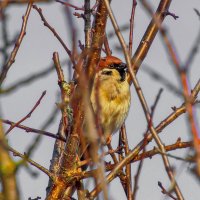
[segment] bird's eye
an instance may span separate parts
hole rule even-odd
[[[112,75],[112,71],[103,71],[102,74],[106,75],[110,75],[108,76]]]
[[[115,68],[114,64],[110,64],[109,67],[111,68]]]

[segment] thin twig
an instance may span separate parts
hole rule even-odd
[[[69,3],[61,1],[62,0],[56,0],[56,2],[58,2],[64,5],[75,9],[76,10],[80,10],[84,11],[84,7],[79,7]]]
[[[153,17],[152,19],[146,30],[136,51],[134,55],[131,60],[132,67],[136,73],[139,69],[149,50],[153,41],[159,30],[159,28],[156,23]],[[162,23],[165,18],[165,15],[163,15],[163,12],[167,10],[168,10],[172,0],[161,0],[154,16],[157,16],[157,18],[160,24]],[[141,1],[139,2],[144,2],[142,1]],[[131,77],[129,78],[131,79]],[[129,81],[131,82],[131,80]]]
[[[132,51],[133,39],[133,35],[134,21],[135,13],[135,9],[137,5],[137,1],[135,0],[133,0],[132,4],[132,8],[130,22],[130,26],[129,41],[129,51],[130,57],[132,55]]]
[[[162,190],[161,192],[164,194],[165,194],[171,198],[171,199],[178,200],[171,194],[163,187],[161,182],[159,180],[158,185]]]
[[[153,119],[156,107],[160,98],[162,91],[162,89],[160,89],[157,95],[154,103],[151,107],[151,120],[148,125],[147,128],[147,130],[144,136],[143,143],[146,144],[147,144],[147,133],[149,130],[150,125],[153,123]],[[143,161],[144,157],[141,158],[143,159],[141,159],[137,169],[137,172],[134,178],[134,185],[132,198],[133,200],[136,199],[136,195],[138,190],[139,177],[141,173],[143,164]],[[145,152],[145,146],[144,144],[143,153]]]
[[[33,5],[33,8],[38,12],[40,16],[42,21],[43,21],[44,25],[45,26],[51,30],[51,31],[54,35],[59,41],[67,53],[70,59],[74,66],[75,64],[75,62],[70,50],[68,48],[65,44],[64,42],[53,27],[48,23],[44,16],[42,12],[42,9],[37,7],[36,5]]]
[[[10,131],[22,123],[22,122],[31,117],[32,114],[39,105],[42,99],[46,94],[46,91],[44,91],[41,96],[36,103],[29,113],[15,124],[12,124],[8,130],[7,130],[5,134],[7,135]]]
[[[139,163],[136,174],[134,178],[134,185],[132,197],[132,200],[135,200],[136,199],[136,195],[139,187],[138,188],[140,174],[141,174],[143,164],[144,158],[142,158]]]
[[[50,125],[52,125],[56,118],[58,113],[58,110],[56,106],[52,111],[50,115],[49,113],[49,117],[40,128],[42,131],[47,129]],[[41,136],[40,134],[36,136],[33,141],[28,147],[28,149],[26,151],[28,156],[29,156],[30,158],[31,154],[33,154],[34,150],[37,150],[37,147],[40,142],[42,138],[42,134]],[[65,140],[65,138],[63,138],[60,134],[56,134],[57,138],[55,139],[61,138]],[[56,135],[54,134],[53,134],[54,136]]]
[[[25,15],[22,17],[23,21],[20,33],[15,44],[14,48],[11,53],[10,57],[7,63],[3,66],[0,76],[0,86],[1,86],[4,80],[5,79],[10,68],[15,61],[15,58],[19,49],[23,39],[26,33],[26,29],[29,16],[32,6],[32,1],[28,3],[27,9]]]
[[[151,107],[151,117],[153,120],[154,112],[155,114],[155,109],[157,105],[163,91],[163,89],[161,88],[158,93],[157,95],[154,103]]]
[[[37,168],[41,171],[43,172],[52,179],[54,179],[54,177],[52,173],[50,172],[44,167],[40,165],[34,161],[28,158],[26,154],[24,154],[24,155],[20,153],[11,147],[7,147],[9,148],[7,149],[13,153],[13,156],[17,156],[22,158],[24,162],[25,161],[26,161]]]
[[[194,60],[195,56],[199,55],[197,54],[199,50],[200,42],[200,30],[199,30],[198,34],[190,51],[188,54],[187,58],[185,62],[184,70],[187,71],[191,68],[192,63]]]
[[[3,0],[1,1],[0,2],[0,9],[5,9],[7,6],[12,5],[20,5],[22,6],[24,4],[30,3],[30,0]],[[53,0],[31,0],[32,3],[41,3],[39,2],[44,3],[49,3]]]
[[[28,133],[31,132],[36,133],[42,135],[43,135],[57,139],[61,140],[65,142],[67,140],[61,136],[57,135],[54,134],[49,132],[33,128],[29,127],[19,124],[20,125],[16,125],[16,127],[24,130]],[[3,123],[8,124],[12,126],[12,124],[16,124],[16,123],[9,120],[1,119],[0,119]]]
[[[51,65],[45,68],[45,69],[35,73],[36,74],[31,74],[30,76],[23,78],[17,82],[17,80],[13,85],[12,83],[9,87],[8,85],[4,90],[4,88],[0,88],[0,95],[4,95],[9,94],[14,91],[15,91],[20,88],[23,88],[20,86],[27,86],[31,83],[41,78],[43,78],[49,74],[49,73],[53,72],[55,68],[54,65],[51,64]],[[66,61],[62,61],[61,64],[62,65],[66,63]]]
[[[132,160],[127,157],[123,158],[126,160],[126,163],[133,163],[139,161],[141,161],[143,159],[151,158],[156,155],[160,154],[160,150],[159,152],[158,148],[153,148],[153,149],[142,153],[138,155],[137,155],[136,151],[132,150],[128,156],[133,153],[135,155],[131,155],[133,156],[133,159]],[[176,149],[191,148],[193,146],[193,142],[192,141],[188,142],[181,142],[179,139],[177,142],[171,145],[165,146],[166,152],[171,151],[178,150]],[[113,164],[110,164],[106,165],[106,172],[116,169],[117,166],[118,168],[119,162],[117,165]],[[94,170],[90,172],[85,172],[85,176],[84,174],[83,178],[87,178],[92,176],[94,175],[96,170]],[[185,158],[187,159],[177,159],[179,160],[187,162],[193,162],[193,159],[188,158],[190,159]],[[114,177],[110,178],[112,179],[107,182],[111,182],[114,178],[117,174],[115,171],[116,174],[113,174]],[[123,160],[122,161],[123,163]]]
[[[132,184],[131,169],[131,165],[129,162],[126,166],[125,173],[126,171],[126,191],[127,199],[130,200],[132,199]],[[130,150],[129,149],[128,138],[127,136],[125,122],[122,126],[121,131],[122,137],[123,143],[124,141],[125,156],[128,155]]]
[[[179,89],[169,80],[164,76],[163,76],[160,74],[155,70],[151,67],[145,64],[143,64],[143,68],[141,68],[141,70],[148,74],[156,81],[158,81],[166,87],[169,91],[174,93],[174,94],[179,96],[182,97],[182,93],[180,89]]]
[[[105,34],[104,43],[105,51],[107,56],[113,55],[112,54],[112,52],[110,48],[107,36],[107,34]]]

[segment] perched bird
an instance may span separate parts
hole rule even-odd
[[[94,112],[99,119],[100,125],[102,129],[105,143],[110,143],[112,134],[119,130],[126,118],[130,107],[130,101],[131,97],[130,92],[130,88],[129,84],[127,80],[127,68],[126,64],[116,57],[112,56],[108,56],[101,59],[99,63],[92,88],[91,96],[90,98]]]

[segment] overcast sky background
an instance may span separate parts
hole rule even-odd
[[[65,74],[67,78],[67,61],[68,57],[65,51],[57,40],[49,30],[44,26],[37,12],[33,8],[28,21],[27,31],[14,63],[9,71],[8,76],[3,86],[5,87],[9,86],[23,78],[27,77],[44,69],[51,65],[53,52],[58,51],[61,60],[66,63],[62,65],[65,70]],[[29,112],[45,89],[47,92],[40,105],[32,115],[30,119],[26,120],[23,124],[34,128],[40,128],[48,118],[58,102],[57,94],[59,90],[56,73],[55,71],[39,80],[23,87],[8,95],[0,96],[0,107],[3,118],[11,120],[15,122],[22,118]],[[200,28],[200,21],[193,8],[200,10],[199,0],[173,0],[169,10],[180,17],[176,20],[169,16],[164,20],[164,26],[168,29],[170,36],[174,41],[180,60],[184,63],[194,43]],[[137,196],[137,200],[151,200],[164,199],[164,196],[157,185],[158,180],[162,182],[164,187],[168,188],[170,184],[164,168],[161,156],[156,156],[151,159],[145,159],[139,183],[139,190]],[[156,125],[172,112],[171,107],[181,105],[183,101],[182,97],[177,96],[166,88],[160,83],[151,78],[144,70],[140,70],[137,76],[141,85],[149,107],[154,103],[157,94],[160,88],[164,89],[155,112],[154,123]],[[181,88],[173,66],[169,61],[167,54],[159,33],[158,34],[141,68],[149,66],[166,78],[177,87]],[[133,87],[131,87],[132,99],[130,112],[126,122],[129,142],[131,150],[143,137],[143,134],[146,129],[146,122],[144,114]],[[21,190],[21,200],[27,200],[28,197],[35,198],[40,195],[44,200],[48,178],[45,174],[41,173],[36,169],[31,166],[31,169],[38,172],[38,177],[35,179],[22,167],[18,178]],[[43,13],[47,20],[56,30],[65,42],[71,49],[70,32],[67,19],[64,13],[64,7],[58,3],[54,2],[49,4],[36,4],[43,9]],[[176,169],[177,173],[176,177],[182,192],[185,199],[198,200],[200,195],[199,184],[191,174],[189,169],[190,165],[186,163],[169,158],[170,162]],[[187,141],[191,140],[189,130],[186,124],[186,115],[182,115],[159,135],[166,145],[174,143],[179,136],[183,141]],[[133,53],[138,45],[144,32],[150,21],[150,18],[139,2],[136,10],[134,30]],[[6,12],[9,18],[8,28],[9,38],[12,39],[21,28],[22,20],[22,16],[25,12],[27,6],[9,6]],[[21,152],[25,152],[36,136],[34,133],[26,133],[19,129],[15,128],[9,135],[9,144],[14,148]],[[52,154],[54,139],[43,137],[41,142],[34,154],[32,159],[48,169]],[[120,26],[124,25],[129,23],[132,1],[130,0],[114,0],[112,4],[113,11]],[[199,51],[190,68],[189,78],[192,89],[200,77],[200,68],[199,70],[200,57]],[[125,195],[118,179],[109,185],[110,199],[118,200],[125,199]],[[84,42],[83,20],[73,17],[74,23],[77,29],[77,38]],[[118,38],[114,37],[110,41],[110,45],[114,55],[124,60],[124,55],[113,47],[119,46]],[[60,116],[60,112],[55,121],[46,130],[53,133],[57,133]],[[184,157],[189,153],[185,150],[178,150],[172,154]],[[118,141],[118,133],[113,138],[112,145],[117,147]],[[109,20],[108,20],[107,32],[114,31]],[[124,31],[123,35],[128,44],[129,31]],[[71,1],[75,5],[82,6],[84,1]],[[200,108],[196,109],[197,120],[200,121]],[[158,0],[150,1],[156,9],[159,2]],[[132,165],[133,176],[137,168],[137,162]],[[156,145],[153,141],[147,148],[147,150]],[[6,131],[8,126],[4,126]],[[12,46],[9,51],[13,50]],[[2,34],[0,38],[2,42]]]

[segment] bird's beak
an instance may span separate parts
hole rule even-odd
[[[126,63],[120,63],[117,67],[118,72],[119,72],[121,77],[121,81],[124,81],[126,76],[127,68],[127,67]]]
[[[126,63],[120,63],[118,66],[119,69],[121,69],[125,70],[127,67]]]

